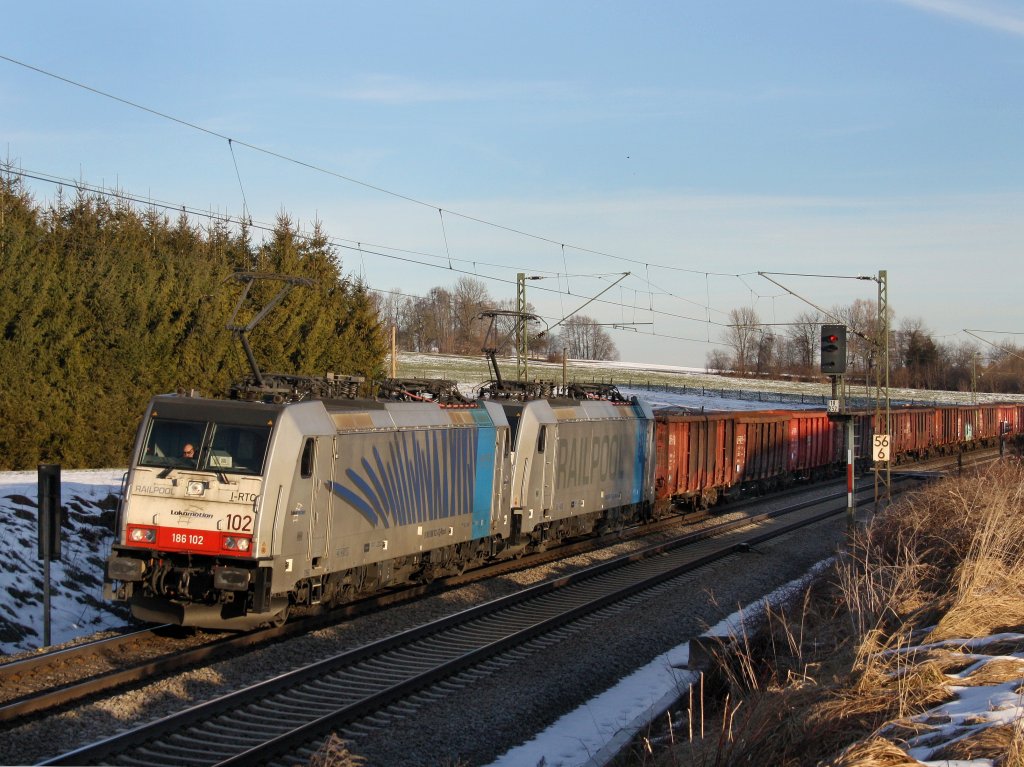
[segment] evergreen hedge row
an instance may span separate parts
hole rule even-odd
[[[0,470],[33,469],[40,462],[57,462],[68,468],[126,467],[142,411],[152,394],[192,388],[210,395],[224,394],[230,383],[250,372],[242,348],[227,328],[243,286],[229,277],[238,270],[313,278],[315,287],[298,287],[258,325],[249,338],[262,371],[322,376],[325,372],[380,377],[387,348],[375,305],[365,285],[344,277],[336,251],[320,227],[303,236],[286,215],[280,215],[272,232],[255,245],[251,230],[212,219],[199,225],[183,214],[175,220],[153,209],[141,210],[117,198],[82,192],[60,193],[47,205],[38,204],[16,176],[0,177]],[[236,321],[243,325],[280,287],[280,283],[259,281]]]

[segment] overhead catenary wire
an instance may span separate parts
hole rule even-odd
[[[232,159],[242,197],[243,207],[243,218],[248,218],[248,207],[245,192],[240,173],[237,161],[232,144],[232,141],[229,137],[228,142],[229,149]]]
[[[234,148],[235,144],[271,157],[418,205],[437,209],[440,217],[449,271],[455,271],[444,219],[444,213],[542,242],[557,244],[561,249],[566,276],[566,292],[571,294],[565,250],[569,247],[578,252],[595,255],[644,266],[649,287],[654,288],[649,272],[652,268],[699,275],[703,274],[706,282],[710,276],[738,278],[743,284],[746,273],[712,272],[707,270],[653,263],[648,259],[637,259],[591,248],[571,244],[430,203],[414,197],[334,171],[320,164],[303,160],[247,142],[159,110],[30,64],[0,53],[0,59],[67,84],[209,136],[227,141],[242,195],[243,207],[243,225],[251,220],[244,188]],[[724,325],[709,319],[712,311],[722,311],[703,304],[663,290],[664,294],[702,308],[708,316],[702,319],[655,310],[653,289],[648,293],[651,316],[671,317],[686,321],[703,322],[708,324],[707,340],[700,343],[710,343],[710,325]],[[392,254],[377,253],[383,257],[396,258]],[[747,284],[753,296],[762,297]],[[477,262],[473,260],[473,275],[477,274],[476,266]],[[204,211],[194,215],[213,215]],[[359,242],[360,256],[363,250]]]
[[[610,258],[638,265],[647,265],[645,261],[575,245],[568,245],[558,240],[447,208],[337,172],[323,166],[262,147],[199,125],[190,121],[58,74],[0,53],[0,59],[75,87],[218,139],[224,140],[270,157],[417,205],[434,209],[462,219],[539,241],[571,248],[579,252]],[[654,265],[658,268],[687,273],[702,274],[703,270],[667,265]],[[721,276],[737,276],[722,272]]]
[[[438,210],[445,247],[448,258],[449,269],[452,269],[452,263],[450,250],[448,242],[447,233],[445,229],[443,211],[440,207]]]
[[[227,141],[242,197],[243,209],[243,226],[249,223],[249,209],[234,148],[236,144],[252,151],[386,195],[417,205],[439,210],[450,271],[453,263],[445,229],[444,213],[483,225],[539,241],[558,245],[561,249],[566,276],[568,271],[565,249],[570,248],[581,253],[601,256],[645,267],[648,274],[647,284],[651,284],[649,272],[651,267],[675,272],[704,275],[706,283],[710,276],[733,277],[745,284],[743,277],[753,273],[711,272],[706,270],[663,264],[652,264],[649,259],[639,259],[567,243],[515,227],[502,224],[448,208],[332,170],[321,164],[304,160],[254,144],[112,93],[4,54],[0,54],[0,60],[151,115],[217,139]],[[873,277],[836,275],[825,275],[777,272],[757,272],[762,276],[773,274],[784,276],[822,277],[865,280]],[[703,307],[707,313],[708,338],[700,343],[711,343],[710,326],[716,323],[709,318],[712,309],[709,289]],[[654,309],[654,294],[651,290],[649,303],[651,314],[662,314]],[[701,306],[697,302],[666,292],[669,296]],[[751,295],[757,299],[764,298],[748,285]],[[566,293],[572,295],[567,276],[566,281]],[[213,214],[203,211],[194,214],[205,216]],[[693,322],[697,319],[681,317]]]
[[[984,333],[1014,335],[1022,335],[1023,333],[1019,333],[1007,331],[972,330],[964,329],[963,332],[972,337],[994,348],[1007,355],[1024,361],[1024,356],[1020,355],[1014,350],[1008,349],[978,335],[976,333]]]
[[[66,185],[97,194],[169,211],[179,211],[196,217],[209,218],[226,223],[243,224],[257,231],[272,232],[275,225],[252,220],[242,221],[231,215],[211,212],[175,203],[140,197],[121,191],[110,190],[88,185],[83,182],[60,178],[37,172],[10,169],[6,172],[19,176],[57,185]],[[362,257],[366,255],[378,256],[389,259],[417,265],[443,269],[452,273],[484,278],[504,284],[515,285],[517,280],[458,268],[454,264],[449,268],[381,250],[371,250],[366,247],[367,243],[329,238],[328,244],[339,249],[354,251]],[[661,310],[652,309],[652,315],[704,324],[709,320]],[[700,343],[707,343],[702,339],[669,335],[652,332],[648,335],[674,340],[694,341]],[[589,277],[601,279],[613,276],[621,278],[622,272],[594,275],[576,274],[575,277]],[[586,302],[620,308],[619,303],[598,298]],[[537,285],[533,290],[563,295],[563,291]],[[710,324],[727,328],[726,323],[711,320]],[[415,255],[425,255],[416,251],[399,251],[395,252],[410,252]],[[491,265],[496,268],[510,268],[503,265]],[[446,257],[431,256],[442,260]]]
[[[235,144],[278,159],[419,205],[436,207],[439,213],[446,250],[449,270],[454,270],[444,219],[445,210],[451,215],[544,242],[558,244],[561,249],[566,275],[568,271],[565,250],[568,246],[577,251],[644,265],[648,275],[652,265],[648,260],[643,261],[576,245],[571,245],[513,227],[500,224],[453,210],[449,210],[410,196],[336,172],[319,164],[306,161],[250,143],[123,97],[108,92],[0,53],[0,59],[89,92],[207,135],[227,141],[243,199],[243,219],[250,219],[248,205],[234,148]],[[658,268],[691,273],[707,273],[702,270],[693,270],[675,266],[653,264]],[[650,294],[650,305],[653,316],[654,312],[653,294]],[[566,291],[571,291],[566,277]],[[695,319],[680,316],[681,319],[693,321]]]

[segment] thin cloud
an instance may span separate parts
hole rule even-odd
[[[955,18],[969,23],[1024,37],[1024,14],[989,2],[954,0],[892,0],[892,1],[928,12]]]

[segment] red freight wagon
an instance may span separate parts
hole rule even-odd
[[[890,410],[890,419],[891,441],[893,460],[898,462],[906,455],[921,457],[927,454],[937,443],[936,422],[933,409],[928,408],[903,408]],[[879,413],[879,423],[874,426],[879,434],[884,432],[884,414]]]
[[[655,501],[658,505],[691,503],[696,506],[712,505],[733,482],[733,455],[736,427],[734,414],[727,412],[705,413],[686,413],[664,410],[655,413],[655,448],[656,452]]]
[[[936,423],[937,445],[945,452],[956,449],[960,442],[963,431],[961,408],[954,406],[943,406],[935,409]]]
[[[946,447],[948,451],[957,451],[960,447],[973,448],[985,444],[995,444],[995,438],[998,434],[997,408],[993,405],[973,405],[969,406],[945,406],[937,409],[937,418],[940,424],[939,430],[940,444]]]
[[[801,478],[816,478],[834,464],[839,463],[843,453],[843,438],[842,429],[827,418],[827,414],[823,411],[802,410],[789,412],[787,469],[790,473]]]
[[[977,413],[974,438],[982,441],[987,445],[993,445],[999,434],[998,409],[995,405],[982,405],[978,406],[972,406]]]
[[[1011,435],[1020,433],[1021,429],[1021,405],[997,405],[997,418],[1000,425],[1001,433]]]
[[[895,407],[890,410],[891,461],[895,464],[902,463],[905,458],[923,458],[935,452],[942,454],[956,450],[965,428],[973,432],[974,426],[966,427],[966,423],[972,423],[980,417],[976,412],[956,406],[934,408],[920,407]],[[885,433],[886,429],[884,412],[862,411],[855,415],[857,427],[857,459],[866,466],[870,466],[874,461],[871,451],[873,435]]]
[[[734,456],[735,473],[734,484],[757,483],[765,489],[786,474],[789,413],[777,411],[762,412],[737,412],[736,417],[736,430]]]

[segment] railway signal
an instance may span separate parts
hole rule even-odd
[[[846,338],[847,330],[845,325],[821,325],[821,345],[820,366],[821,372],[833,375],[841,374],[846,371],[847,363],[847,343]]]
[[[846,411],[843,377],[847,367],[847,329],[845,325],[831,324],[821,326],[820,367],[821,371],[829,375],[832,385],[832,398],[829,404],[828,420],[846,424],[846,428],[848,524],[852,529],[855,518],[854,492],[854,424],[851,415]]]

